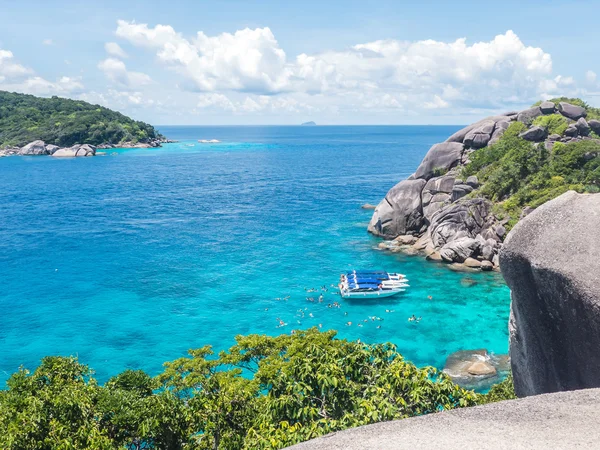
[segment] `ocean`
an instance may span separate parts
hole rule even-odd
[[[0,160],[0,383],[21,366],[33,369],[45,355],[74,355],[93,368],[101,382],[127,368],[143,369],[154,375],[161,371],[162,363],[183,356],[188,349],[210,344],[217,350],[229,348],[237,334],[262,333],[276,335],[310,327],[337,330],[340,337],[372,343],[392,341],[406,358],[421,366],[443,367],[447,355],[458,350],[484,348],[496,353],[508,352],[509,291],[499,273],[458,273],[420,258],[378,251],[378,240],[365,231],[372,211],[360,209],[363,203],[377,204],[393,185],[413,172],[431,145],[448,138],[459,126],[157,127],[167,137],[180,141],[157,149],[122,149],[95,158],[7,157]],[[353,268],[373,268],[402,272],[410,279],[410,289],[395,297],[374,301],[342,301],[334,288],[341,272]],[[219,144],[199,144],[197,139],[219,139]],[[412,314],[422,318],[418,324],[407,320]]]

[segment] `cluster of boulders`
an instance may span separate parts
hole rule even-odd
[[[507,354],[501,354],[497,355],[489,352],[485,349],[478,349],[476,350],[463,350],[450,354],[447,358],[443,372],[449,376],[454,382],[466,388],[480,390],[487,389],[500,381],[507,375],[510,370],[510,360]]]
[[[522,138],[545,145],[548,149],[557,141],[568,142],[581,139],[591,139],[589,131],[600,131],[600,121],[594,120],[586,121],[586,109],[567,103],[544,102],[538,106],[519,112],[510,112],[484,119],[458,131],[444,142],[432,146],[413,175],[394,186],[376,208],[368,228],[369,232],[387,239],[379,247],[393,251],[414,254],[423,253],[428,259],[448,262],[468,268],[487,270],[497,269],[499,265],[498,253],[505,235],[507,220],[496,216],[489,201],[482,198],[471,198],[467,195],[479,188],[479,180],[473,176],[463,179],[461,175],[462,167],[469,162],[469,156],[472,152],[497,142],[512,122],[519,121],[527,125],[527,130],[520,134]],[[530,125],[536,117],[559,113],[571,123],[564,136],[554,135],[549,136],[546,128]]]
[[[131,143],[109,144],[102,144],[95,146],[88,144],[76,144],[70,147],[66,147],[62,148],[52,144],[47,144],[41,140],[34,141],[22,147],[13,147],[4,149],[0,149],[0,156],[11,156],[15,155],[19,156],[48,155],[56,157],[76,157],[95,156],[98,150],[117,148],[151,148],[160,147],[164,143],[176,142],[166,139],[153,139],[145,143]]]

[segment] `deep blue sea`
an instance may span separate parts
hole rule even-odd
[[[338,330],[341,337],[373,342],[393,341],[404,355],[417,364],[443,367],[447,354],[462,349],[484,348],[497,353],[506,353],[509,291],[498,273],[458,273],[416,257],[385,253],[375,249],[379,241],[365,231],[372,212],[360,208],[366,202],[377,204],[395,183],[412,173],[428,149],[460,128],[449,126],[205,127],[163,127],[159,131],[178,142],[158,149],[119,150],[102,158],[56,159],[49,157],[14,157],[0,158],[0,383],[21,365],[33,369],[44,355],[75,355],[94,368],[101,382],[126,368],[140,368],[156,375],[164,362],[184,355],[187,350],[209,344],[220,350],[233,344],[235,334],[264,333],[275,335],[313,326]],[[319,293],[308,293],[304,290],[337,284],[341,272],[351,268],[377,268],[406,273],[411,285],[405,294],[382,301],[342,301],[333,288],[323,293],[324,302],[318,303]],[[197,139],[220,139],[220,144],[198,144]],[[412,314],[423,317],[420,323],[407,321]]]

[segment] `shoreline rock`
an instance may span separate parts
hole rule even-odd
[[[420,241],[428,240],[430,246],[410,247],[407,253],[414,254],[415,250],[432,260],[462,264],[469,258],[480,261],[480,265],[469,260],[470,267],[485,271],[499,270],[500,261],[498,256],[506,234],[506,221],[493,213],[493,203],[483,198],[472,197],[472,192],[481,186],[477,177],[469,177],[465,182],[461,178],[461,170],[469,161],[469,155],[498,141],[512,122],[519,121],[525,124],[527,128],[519,137],[550,149],[557,142],[573,142],[583,139],[590,139],[591,131],[600,131],[600,120],[585,121],[587,113],[584,108],[564,102],[557,103],[546,101],[539,105],[520,112],[511,112],[483,119],[456,132],[444,142],[432,146],[414,173],[391,188],[385,197],[376,207],[368,227],[368,232],[392,241],[399,236],[411,235]],[[535,118],[556,113],[567,119],[571,123],[563,135],[549,135],[547,127],[531,125]]]
[[[22,147],[12,147],[4,149],[0,149],[0,157],[9,156],[41,156],[70,157],[95,156],[97,148],[103,150],[117,148],[155,148],[160,147],[165,143],[173,143],[178,141],[166,139],[154,139],[146,143],[133,143],[129,142],[117,144],[102,144],[95,146],[88,144],[76,144],[70,147],[61,147],[51,144],[47,144],[41,140],[33,141]]]

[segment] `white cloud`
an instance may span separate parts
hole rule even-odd
[[[53,45],[53,40],[51,39],[44,39],[42,42],[43,45],[49,46]]]
[[[587,72],[586,70],[585,77],[586,81],[591,84],[595,83],[597,80],[597,75],[594,71],[590,70],[588,70]]]
[[[128,57],[127,53],[122,49],[118,43],[114,42],[107,42],[104,47],[106,52],[110,55],[115,57],[124,59]]]
[[[146,47],[155,51],[159,61],[176,69],[187,78],[195,89],[202,91],[231,90],[260,93],[271,93],[283,91],[289,82],[289,72],[286,66],[286,56],[269,28],[245,29],[237,31],[233,34],[224,33],[212,38],[199,31],[194,39],[186,39],[169,26],[159,25],[152,28],[147,25],[119,20],[116,32],[117,36],[126,39],[135,45]]]
[[[0,49],[0,75],[6,79],[11,78],[15,78],[25,76],[32,73],[31,70],[15,62],[13,53],[11,51],[5,50]]]
[[[65,76],[61,77],[55,81],[50,81],[36,75],[34,71],[16,62],[11,51],[0,49],[0,89],[4,90],[41,95],[65,95],[80,91],[84,88],[80,78],[69,77]]]
[[[220,108],[224,111],[267,111],[277,103],[273,99],[262,104],[256,97],[265,94],[286,102],[287,108],[297,108],[296,104],[350,111],[372,110],[381,111],[397,110],[411,115],[415,111],[429,111],[486,109],[497,110],[515,102],[526,104],[548,93],[572,93],[576,88],[572,78],[553,74],[551,56],[540,48],[525,45],[513,31],[508,31],[484,42],[468,43],[465,37],[449,42],[431,40],[415,41],[381,40],[356,45],[341,51],[330,51],[314,54],[303,53],[294,58],[288,58],[269,28],[245,29],[210,37],[199,31],[194,38],[187,38],[168,25],[153,26],[118,20],[116,35],[134,45],[152,51],[160,64],[175,70],[184,79],[176,84],[183,90],[197,90],[220,95],[203,97],[197,108]],[[249,101],[231,100],[227,95],[234,92],[250,94]]]
[[[108,79],[124,87],[137,88],[151,83],[152,81],[148,75],[140,72],[136,72],[128,71],[124,62],[115,58],[108,58],[98,63],[98,68],[102,71]]]

